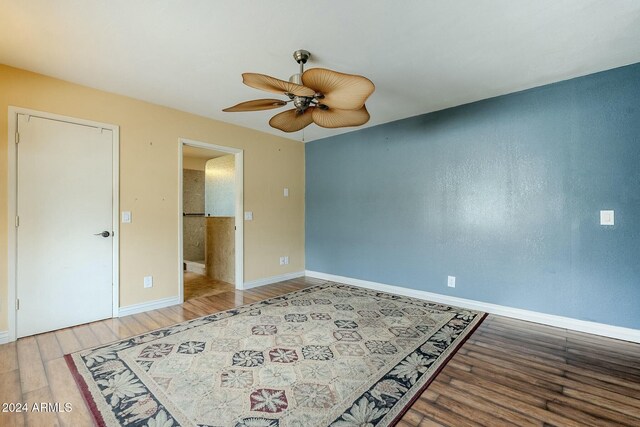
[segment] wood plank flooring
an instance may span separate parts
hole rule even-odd
[[[221,281],[212,279],[206,276],[190,272],[184,272],[184,299],[185,301],[200,297],[218,294],[227,291],[232,291],[236,288],[234,285]]]
[[[640,345],[491,315],[479,327],[400,421],[398,427],[419,426],[610,426],[617,425],[640,426]],[[180,305],[116,319],[111,319],[20,339],[16,342],[0,346],[0,402],[50,402],[71,403],[73,411],[64,413],[0,413],[0,426],[92,426],[91,418],[63,359],[63,354],[105,343],[218,311],[276,296],[322,282],[311,278],[300,278],[245,291],[230,289],[192,299]]]
[[[640,426],[640,345],[497,316],[490,315],[461,348],[408,412],[397,426],[499,426],[504,425],[529,426]]]

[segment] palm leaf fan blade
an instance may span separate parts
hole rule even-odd
[[[313,121],[319,126],[327,128],[335,128],[355,126],[359,126],[364,124],[369,121],[370,116],[365,106],[357,110],[348,110],[332,109],[324,110],[319,108],[315,108],[312,114]]]
[[[279,99],[259,99],[243,102],[231,107],[223,109],[222,111],[227,112],[240,112],[259,111],[272,109],[281,107],[287,104],[287,102]]]
[[[316,91],[324,95],[320,102],[332,108],[347,110],[356,110],[361,108],[367,99],[375,91],[375,85],[368,79],[362,76],[342,73],[322,68],[313,68],[304,72],[302,76],[302,81],[305,86],[312,88]]]
[[[288,133],[298,131],[313,123],[313,118],[312,116],[315,108],[311,107],[306,109],[303,113],[300,113],[295,109],[288,110],[273,116],[269,122],[269,125],[275,128]]]
[[[255,73],[243,73],[242,75],[244,84],[257,89],[279,94],[292,94],[298,96],[312,97],[315,95],[315,91],[311,88],[300,85],[275,78],[267,75]]]

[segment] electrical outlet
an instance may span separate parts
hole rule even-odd
[[[279,260],[279,264],[282,265],[280,266],[285,265],[285,257],[280,257]]]
[[[454,276],[448,276],[447,286],[450,287],[455,288],[456,284],[456,277]]]
[[[153,287],[153,277],[151,276],[145,276],[144,279],[144,288],[149,288]]]
[[[284,264],[287,265],[289,264],[289,258],[290,257],[286,256],[284,258]]]

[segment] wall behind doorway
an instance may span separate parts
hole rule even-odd
[[[183,256],[185,261],[204,261],[205,257],[205,220],[204,216],[205,204],[205,174],[204,170],[198,170],[183,168],[183,212],[188,215],[183,217]],[[190,161],[184,162],[187,158],[183,158],[183,165]],[[194,214],[202,214],[197,216]]]
[[[235,182],[235,155],[226,155],[214,159],[208,160],[205,167],[205,211],[206,217],[205,221],[206,261],[206,274],[209,278],[235,285],[235,195],[236,191]]]
[[[235,217],[235,159],[234,155],[227,155],[206,161],[205,170],[205,212],[207,216],[222,217]]]

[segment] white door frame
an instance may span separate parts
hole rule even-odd
[[[119,126],[24,108],[9,106],[8,119],[8,224],[8,297],[7,301],[8,323],[8,338],[10,342],[16,340],[16,309],[17,281],[16,273],[17,251],[16,217],[17,213],[17,152],[16,148],[18,115],[20,114],[97,128],[111,130],[113,135],[112,146],[113,151],[112,174],[113,179],[112,186],[113,197],[112,208],[112,221],[113,241],[112,250],[113,264],[112,278],[113,282],[112,293],[112,316],[117,318],[119,306]]]
[[[183,138],[178,138],[179,152],[179,162],[178,166],[179,184],[179,197],[178,204],[179,224],[178,228],[179,244],[179,299],[180,303],[184,302],[184,291],[183,268],[184,261],[183,246],[183,147],[186,145],[193,147],[232,154],[234,155],[235,163],[235,285],[236,289],[240,290],[244,289],[244,242],[243,233],[244,219],[243,192],[244,188],[243,179],[243,150],[235,148],[207,143]]]

